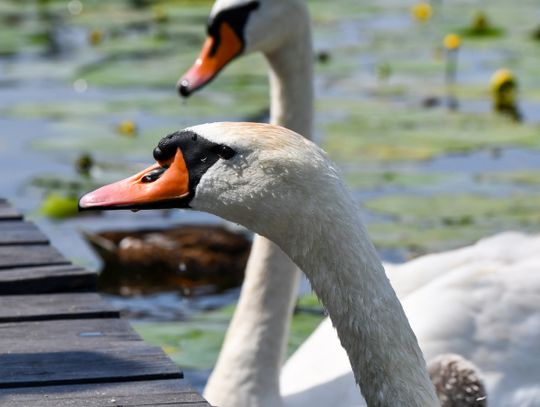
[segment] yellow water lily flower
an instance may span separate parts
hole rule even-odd
[[[443,41],[444,47],[448,50],[455,50],[459,48],[461,44],[461,39],[459,35],[452,33],[445,36]]]
[[[492,76],[490,82],[491,91],[496,92],[500,91],[503,85],[515,85],[515,79],[513,74],[511,70],[507,69],[498,69]]]
[[[90,44],[94,46],[100,44],[103,40],[103,35],[102,31],[95,29],[91,31],[88,37],[88,40]]]
[[[124,120],[118,124],[117,129],[118,132],[123,135],[129,136],[131,137],[136,135],[137,131],[137,127],[135,123],[131,120]]]
[[[490,83],[493,101],[493,107],[495,111],[508,115],[516,121],[522,121],[522,116],[517,105],[517,82],[512,72],[508,69],[499,69],[492,75]]]
[[[412,16],[418,21],[423,22],[427,21],[432,17],[433,11],[432,7],[429,3],[421,2],[413,6],[412,10],[411,11]]]

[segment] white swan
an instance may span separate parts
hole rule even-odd
[[[389,268],[388,275],[399,296],[422,349],[428,360],[442,353],[456,352],[475,364],[482,371],[489,407],[531,407],[540,405],[540,244],[540,236],[529,237],[519,233],[505,233],[481,241],[472,246],[439,254],[428,255],[402,265]],[[356,386],[349,362],[329,321],[324,321],[283,367],[281,378],[282,390],[288,406],[325,406],[333,400],[328,392],[336,391],[343,395],[337,405],[350,407],[366,405],[355,390]],[[327,350],[314,361],[312,354],[322,347]]]
[[[356,205],[335,168],[319,148],[294,132],[277,126],[245,123],[214,123],[194,127],[168,136],[161,141],[154,152],[157,164],[123,181],[103,187],[82,197],[79,204],[82,209],[140,209],[172,207],[187,207],[212,213],[243,225],[272,240],[284,250],[307,275],[315,291],[326,308],[351,363],[355,378],[368,404],[374,406],[435,406],[440,405],[426,371],[422,354],[403,311],[357,213]]]
[[[271,96],[271,122],[309,136],[311,132],[313,105],[312,96],[312,51],[309,15],[304,3],[297,0],[229,1],[217,0],[213,6],[208,25],[208,37],[195,64],[178,82],[178,91],[186,97],[212,80],[224,66],[237,56],[257,51],[265,54],[270,66]],[[298,277],[298,273],[288,259],[265,238],[256,237],[240,298],[216,365],[205,389],[205,396],[213,403],[222,407],[257,406],[278,406],[284,404],[280,397],[279,378],[282,359]],[[307,372],[300,366],[303,373],[301,383],[318,384],[318,371]],[[287,380],[282,380],[282,393],[286,396],[297,387],[292,383],[300,378],[287,376]],[[328,361],[324,355],[310,356],[309,367],[315,360]],[[304,363],[298,357],[287,363],[289,372],[293,363]],[[315,392],[308,404],[315,405],[317,397]],[[339,343],[332,343],[341,355]],[[289,406],[290,400],[285,396],[285,404]],[[358,398],[357,391],[353,388],[354,397]],[[348,399],[340,398],[345,406]]]
[[[304,0],[217,0],[212,9],[208,25],[208,37],[195,64],[178,82],[178,90],[182,95],[187,96],[205,85],[214,78],[225,65],[238,56],[254,52],[262,52],[268,61],[269,67],[271,105],[270,122],[293,130],[309,138],[312,132],[313,98],[312,60],[313,56],[309,14]],[[204,395],[211,403],[224,407],[257,406],[277,406],[281,404],[279,384],[279,375],[285,352],[291,315],[296,298],[298,280],[300,272],[282,251],[267,239],[256,235],[253,245],[236,311],[230,324],[217,362],[206,386]]]

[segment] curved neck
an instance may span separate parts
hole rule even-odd
[[[204,396],[211,402],[222,407],[263,406],[276,407],[282,405],[279,389],[279,377],[286,347],[292,310],[295,304],[300,271],[281,249],[266,238],[256,235],[253,244],[240,297],[216,365],[205,389]],[[305,21],[295,37],[291,38],[276,51],[266,55],[269,65],[271,108],[271,123],[289,128],[309,138],[312,132],[313,101],[312,58],[312,48],[308,13],[305,7]]]
[[[383,267],[371,242],[360,221],[355,204],[344,186],[338,181],[333,187],[328,180],[321,195],[302,204],[299,210],[283,221],[289,226],[286,234],[281,230],[267,230],[268,235],[282,247],[310,279],[313,288],[324,305],[338,333],[341,342],[348,354],[355,377],[369,406],[439,406],[438,402],[426,371],[424,359],[412,330],[394,291],[385,275]],[[299,242],[297,236],[305,237]],[[317,221],[313,221],[315,212]]]

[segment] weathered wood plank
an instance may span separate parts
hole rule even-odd
[[[6,322],[29,321],[55,320],[62,319],[77,319],[98,318],[119,317],[119,312],[102,300],[100,296],[96,293],[57,293],[55,294],[19,295],[0,296],[0,323]]]
[[[7,268],[52,265],[69,264],[68,260],[60,254],[60,252],[50,245],[11,245],[7,246],[0,246],[0,269]]]
[[[148,345],[141,341],[126,321],[119,319],[93,319],[88,320],[64,320],[0,324],[0,388],[100,383],[140,380],[152,380],[181,378],[182,374],[174,364],[159,348]]]
[[[164,406],[209,407],[208,403],[192,389],[188,387],[179,380],[158,380],[138,382],[93,384],[87,385],[55,386],[35,388],[0,389],[0,404],[12,407],[26,407],[30,406],[43,407],[93,407],[112,406],[135,407]]]
[[[45,244],[49,242],[48,238],[34,225],[31,223],[20,220],[8,220],[0,222],[0,245],[17,244],[33,244],[40,243]]]
[[[21,219],[22,219],[22,215],[12,207],[11,207],[7,201],[3,200],[4,201],[0,201],[0,221],[6,220]]]
[[[31,294],[38,294],[60,292],[77,292],[96,291],[97,287],[97,273],[93,272],[71,265],[59,265],[57,266],[43,266],[0,270],[0,295]]]
[[[0,324],[0,348],[2,353],[8,352],[23,353],[29,351],[36,353],[45,352],[57,352],[65,349],[65,342],[72,347],[89,349],[93,346],[100,347],[106,346],[118,347],[117,343],[131,341],[141,343],[141,339],[125,319],[113,318],[96,318],[92,319],[80,319],[64,320],[17,322],[4,323]]]
[[[152,380],[176,378],[182,378],[178,369],[163,352],[160,348],[148,345],[143,342],[132,342],[119,349],[103,348],[95,348],[83,351],[77,350],[67,350],[56,352],[32,353],[18,354],[14,353],[0,355],[0,388],[79,384],[117,382],[135,380]]]

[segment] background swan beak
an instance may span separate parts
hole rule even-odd
[[[220,27],[219,36],[208,36],[204,44],[200,54],[194,64],[188,71],[177,83],[177,88],[180,95],[186,97],[211,81],[220,71],[224,66],[242,52],[243,48],[243,43],[232,28],[227,23],[223,22]]]
[[[79,201],[79,210],[104,209],[155,209],[187,207],[190,193],[189,188],[189,174],[181,151],[179,148],[174,158],[169,162],[156,164],[128,178],[102,187],[86,194]]]

